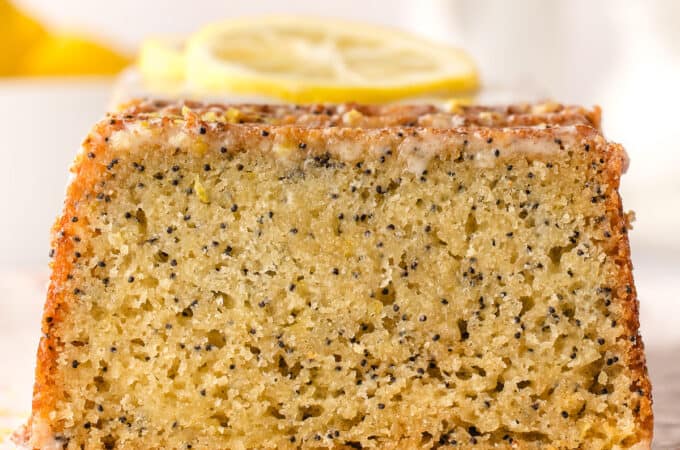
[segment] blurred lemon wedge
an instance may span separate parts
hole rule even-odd
[[[130,62],[126,56],[110,48],[74,33],[51,33],[38,22],[6,0],[0,0],[0,28],[2,35],[0,42],[0,76],[39,76],[108,75],[116,74]]]
[[[208,25],[189,38],[184,47],[175,43],[148,42],[140,54],[139,66],[145,80],[152,83],[163,78],[159,71],[167,70],[170,78],[180,75],[179,66],[183,64],[183,78],[189,90],[201,94],[220,94],[227,93],[277,98],[297,103],[354,101],[369,103],[386,102],[416,96],[455,96],[475,89],[479,82],[476,68],[470,57],[461,50],[442,45],[399,31],[372,25],[290,17],[271,17],[246,20],[242,19]]]
[[[62,34],[48,36],[40,40],[31,47],[24,56],[20,69],[20,73],[33,76],[42,76],[61,75],[65,76],[78,75],[108,75],[117,73],[127,66],[129,62],[128,58],[109,48],[76,35]]]
[[[6,0],[0,0],[0,30],[2,30],[2,39],[0,39],[0,75],[17,75],[18,70],[17,63],[24,55],[27,50],[37,42],[44,38],[47,34],[44,28],[36,21],[16,8]]]

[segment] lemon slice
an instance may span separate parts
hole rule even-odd
[[[185,72],[184,43],[184,39],[176,36],[159,37],[147,38],[141,47],[138,59],[138,67],[143,77],[149,81],[168,82],[179,82],[184,80]]]
[[[185,77],[190,89],[209,94],[228,93],[275,97],[294,102],[383,102],[424,95],[450,96],[475,89],[478,85],[477,70],[470,57],[461,50],[434,43],[406,33],[371,25],[285,17],[221,22],[205,27],[188,40],[185,52]]]

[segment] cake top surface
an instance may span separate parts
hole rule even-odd
[[[535,104],[530,103],[496,106],[464,105],[452,102],[445,106],[392,104],[388,105],[364,105],[352,103],[325,105],[321,104],[301,105],[235,104],[231,105],[202,103],[189,101],[173,102],[155,100],[137,99],[120,106],[116,115],[129,119],[150,119],[160,117],[185,117],[188,109],[205,121],[235,124],[265,124],[274,126],[293,125],[300,127],[319,128],[341,127],[364,128],[403,127],[451,128],[470,127],[542,127],[576,125],[585,125],[600,130],[600,107],[587,108],[550,102]]]
[[[152,146],[190,147],[200,154],[214,147],[228,153],[246,151],[271,156],[286,163],[298,163],[317,158],[332,158],[343,162],[354,163],[368,159],[379,159],[387,149],[395,153],[409,172],[419,175],[433,158],[452,156],[474,159],[482,167],[490,167],[512,155],[521,154],[531,158],[547,159],[566,149],[599,147],[611,157],[613,172],[626,171],[627,158],[621,146],[607,142],[600,133],[600,110],[552,103],[497,106],[468,106],[454,105],[447,109],[432,105],[315,105],[209,104],[187,101],[178,102],[138,99],[121,106],[97,127],[89,139],[104,140],[121,149],[128,147],[131,139]]]

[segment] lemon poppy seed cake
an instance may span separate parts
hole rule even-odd
[[[442,109],[431,106],[310,106],[218,105],[134,101],[95,126],[75,162],[63,214],[54,227],[52,277],[44,313],[32,415],[23,437],[27,446],[40,449],[120,448],[197,449],[329,448],[402,449],[468,448],[491,449],[648,449],[652,431],[651,393],[638,326],[638,306],[632,279],[627,232],[630,217],[623,213],[617,189],[628,160],[621,146],[606,141],[601,134],[599,110],[550,104]]]

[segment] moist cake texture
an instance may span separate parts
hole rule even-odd
[[[54,227],[52,277],[44,314],[32,414],[23,439],[32,448],[212,448],[217,449],[308,448],[649,449],[652,430],[651,394],[638,327],[638,306],[632,279],[627,232],[629,226],[617,190],[627,159],[621,146],[605,141],[599,130],[599,110],[550,104],[496,108],[458,107],[447,112],[433,107],[200,105],[135,101],[96,125],[76,160],[63,214]]]

